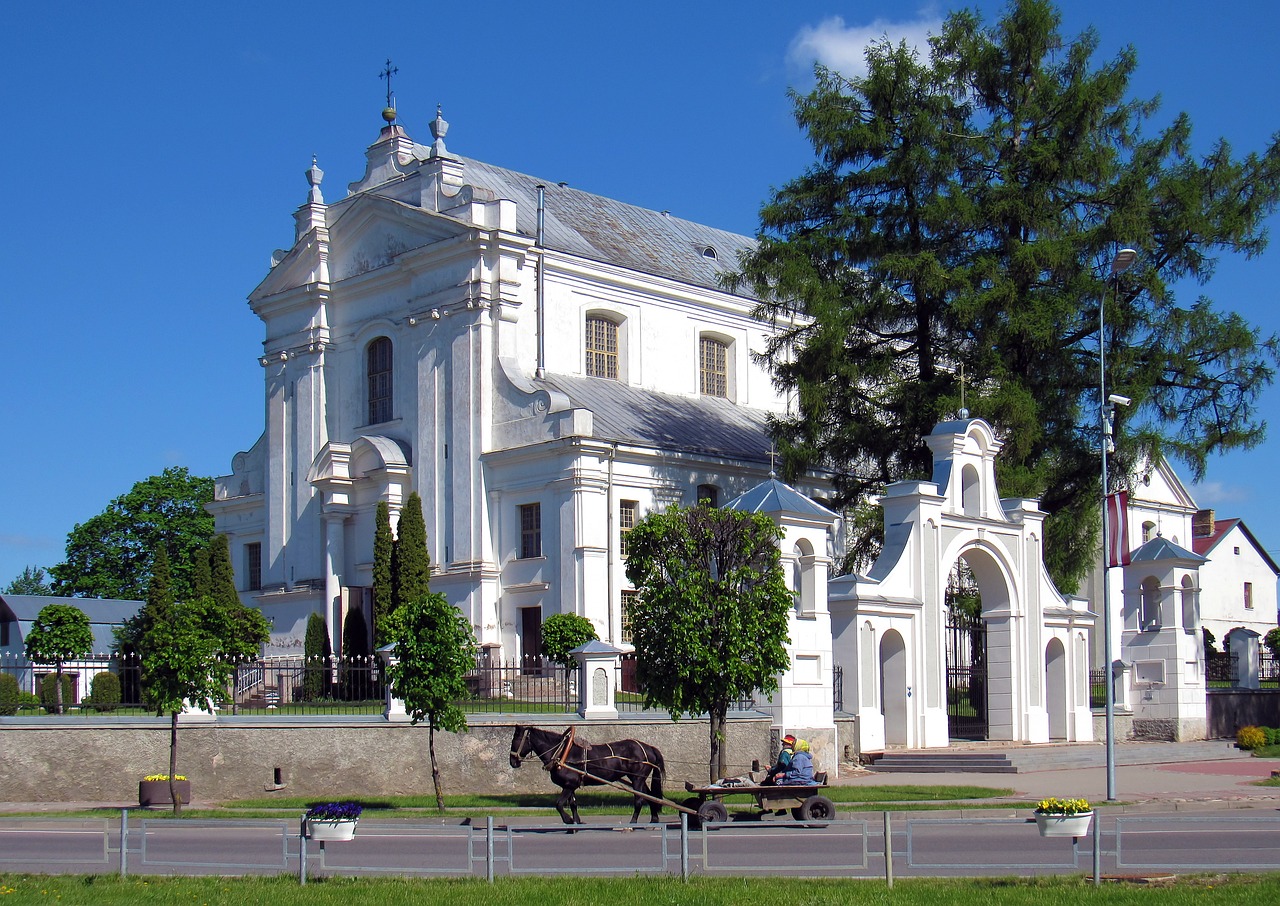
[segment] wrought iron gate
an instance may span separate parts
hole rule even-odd
[[[986,739],[988,734],[987,703],[987,666],[986,627],[982,617],[953,609],[947,616],[947,649],[946,654],[949,737],[960,739]]]

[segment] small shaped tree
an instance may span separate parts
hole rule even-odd
[[[174,814],[180,813],[182,803],[173,781],[177,773],[178,717],[187,704],[211,711],[215,702],[223,699],[237,660],[255,656],[269,637],[269,626],[261,613],[237,603],[233,608],[223,607],[211,596],[205,596],[186,602],[176,602],[169,606],[165,618],[151,624],[140,640],[142,690],[148,704],[171,715],[170,732],[169,782]]]
[[[396,663],[390,667],[389,673],[393,694],[403,700],[412,723],[427,722],[429,750],[434,789],[438,808],[444,809],[443,795],[435,749],[435,732],[437,728],[456,733],[468,729],[465,714],[456,703],[466,695],[465,677],[474,665],[477,647],[472,627],[462,613],[438,593],[430,593],[400,604],[392,619],[392,638]]]
[[[561,613],[550,616],[543,624],[541,630],[543,652],[551,660],[568,668],[574,667],[576,662],[569,652],[589,641],[598,639],[598,634],[591,620],[579,614]]]
[[[304,668],[303,701],[318,701],[327,697],[329,664],[332,652],[327,628],[324,619],[317,613],[313,612],[309,615],[304,638]]]
[[[61,604],[50,604],[40,610],[27,635],[25,644],[26,656],[35,662],[52,663],[55,667],[55,713],[62,714],[64,707],[63,668],[65,661],[88,656],[92,652],[93,638],[88,616],[76,606]]]
[[[380,647],[389,641],[388,620],[394,608],[393,558],[394,540],[390,523],[389,506],[385,500],[380,500],[376,506],[372,584],[372,599],[374,638],[374,647]]]
[[[397,609],[410,601],[415,601],[430,592],[430,557],[427,547],[426,531],[420,496],[414,491],[407,498],[400,514],[397,536],[392,555],[393,589],[393,609]]]

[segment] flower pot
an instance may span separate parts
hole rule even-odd
[[[308,818],[306,822],[308,839],[328,842],[343,841],[353,840],[357,819],[326,819]]]
[[[1077,837],[1084,836],[1088,833],[1093,815],[1092,811],[1077,813],[1073,815],[1055,814],[1043,814],[1037,813],[1035,817],[1040,835],[1044,837]]]
[[[139,784],[138,800],[140,807],[169,806],[173,804],[168,780],[159,781],[141,780]],[[175,780],[174,788],[182,804],[189,804],[191,800],[191,782],[187,780]]]

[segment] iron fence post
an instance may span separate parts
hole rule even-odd
[[[495,879],[495,853],[494,824],[492,815],[486,817],[486,875],[488,883],[493,884]]]
[[[680,842],[681,876],[682,881],[687,882],[690,876],[689,861],[688,822],[689,815],[685,812],[680,812]]]
[[[1100,812],[1096,812],[1094,819],[1092,829],[1093,859],[1093,878],[1094,886],[1097,887],[1101,885],[1101,828],[1102,816]]]
[[[300,818],[299,839],[300,843],[299,856],[299,882],[301,886],[305,886],[306,882],[307,866],[307,850],[306,817]]]
[[[121,811],[120,838],[120,874],[122,878],[128,877],[128,847],[127,843],[128,833],[128,809],[124,807]]]
[[[885,870],[885,876],[888,889],[892,890],[894,885],[892,832],[891,825],[891,817],[889,811],[884,811],[883,816],[884,846]]]

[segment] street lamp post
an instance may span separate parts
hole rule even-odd
[[[1105,348],[1106,344],[1105,323],[1105,292],[1099,304],[1099,410],[1101,433],[1102,529],[1102,609],[1105,673],[1105,750],[1107,801],[1116,801],[1114,734],[1114,677],[1109,585],[1110,547],[1108,533],[1108,476],[1107,457],[1112,441],[1114,407],[1117,403],[1128,405],[1128,399],[1107,394],[1106,385]],[[1137,254],[1133,249],[1123,248],[1116,253],[1111,263],[1110,274],[1115,298],[1118,303],[1118,279],[1135,261]]]

